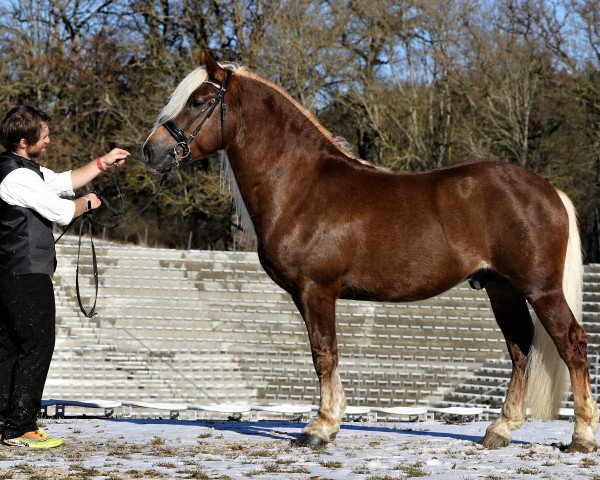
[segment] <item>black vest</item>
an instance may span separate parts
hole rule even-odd
[[[5,276],[32,273],[46,273],[52,276],[55,270],[56,264],[54,241],[51,222],[32,209],[11,205],[0,199],[0,276]],[[12,153],[5,152],[0,155],[0,185],[8,174],[19,168],[26,168],[33,171],[43,179],[43,175],[37,163]]]

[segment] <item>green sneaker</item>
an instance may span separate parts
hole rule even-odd
[[[28,432],[16,438],[4,439],[3,440],[4,445],[34,448],[45,449],[57,447],[63,444],[63,440],[59,438],[55,438],[49,437],[42,429],[36,429],[38,430]]]

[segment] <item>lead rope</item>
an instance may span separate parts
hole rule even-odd
[[[95,221],[91,210],[86,212],[81,216],[74,219],[68,224],[58,238],[53,243],[56,244],[80,217],[81,219],[78,235],[78,248],[76,268],[76,294],[80,310],[86,318],[91,318],[97,314],[95,310],[97,302],[99,283],[99,277],[97,265],[97,259],[93,237],[93,224],[107,228],[112,229],[124,224],[128,223],[138,217],[155,201],[168,178],[168,172],[161,177],[157,190],[145,206],[140,209],[137,213],[125,220],[111,224],[105,224]],[[81,246],[86,220],[88,225],[92,255],[92,269],[95,289],[93,305],[88,312],[83,305],[79,285],[79,273]],[[123,198],[121,194],[117,171],[115,170],[114,176],[117,195],[120,201],[121,205],[119,209],[114,209],[104,196],[101,189],[94,192],[111,213],[112,217],[123,215],[125,211]]]
[[[97,265],[97,260],[93,237],[92,218],[91,213],[87,212],[83,214],[79,229],[78,249],[76,271],[76,294],[79,307],[84,316],[90,319],[98,313],[95,310],[97,301],[99,281]],[[90,238],[90,242],[92,253],[92,267],[95,289],[94,302],[89,312],[85,309],[82,302],[79,285],[79,277],[80,255],[84,227],[86,220],[88,225]]]

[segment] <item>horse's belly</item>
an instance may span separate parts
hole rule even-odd
[[[441,266],[435,267],[425,264],[423,268],[407,269],[382,268],[378,270],[369,269],[344,280],[341,294],[341,298],[359,300],[404,302],[415,301],[433,297],[450,289],[465,279],[472,271],[456,264],[453,269]]]
[[[394,289],[374,291],[357,287],[343,288],[340,298],[352,300],[398,302],[409,302],[421,300],[433,297],[446,291],[456,285],[455,283],[442,288],[436,285],[420,285],[416,288],[400,290],[401,289]]]

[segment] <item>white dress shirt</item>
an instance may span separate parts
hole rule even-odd
[[[18,168],[10,172],[0,184],[0,198],[8,204],[29,208],[35,211],[48,220],[64,225],[68,224],[73,218],[75,211],[75,202],[60,197],[74,197],[74,193],[71,178],[71,171],[56,173],[42,166],[41,171],[44,177],[43,181],[37,173],[27,168]]]

